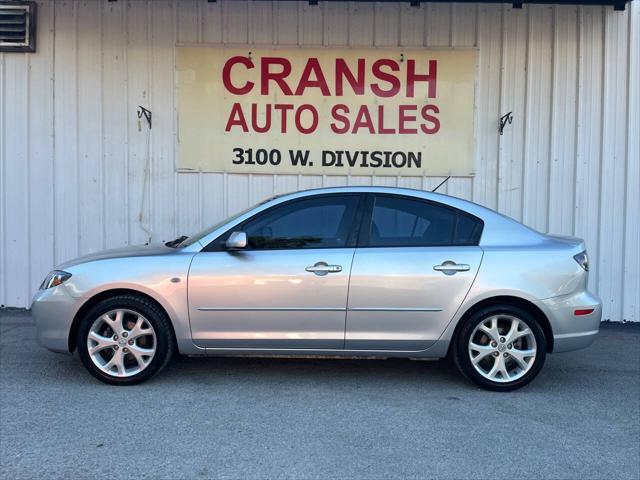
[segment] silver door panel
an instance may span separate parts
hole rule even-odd
[[[464,247],[405,247],[361,248],[356,251],[352,267],[344,348],[349,349],[418,351],[426,349],[440,337],[462,303],[474,280],[482,259],[482,249],[476,246]],[[452,264],[470,266],[458,271],[435,270],[434,267]]]
[[[206,347],[251,348],[344,348],[344,334],[349,273],[354,252],[353,248],[327,249],[272,250],[228,252],[203,252],[195,256],[189,274],[189,305],[192,334],[196,345]],[[313,272],[305,269],[320,262],[341,267],[341,271]]]

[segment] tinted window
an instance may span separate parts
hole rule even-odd
[[[249,220],[242,229],[247,232],[249,248],[258,249],[307,248],[330,248],[343,247],[353,242],[352,230],[359,197],[353,196],[334,196],[314,198],[292,202],[280,207],[276,207],[261,215],[256,218]]]
[[[369,246],[426,246],[469,245],[477,243],[482,226],[480,221],[470,216],[460,213],[454,209],[427,202],[400,197],[382,196],[377,196],[374,203],[370,228]]]
[[[477,219],[468,215],[458,214],[457,226],[454,239],[456,245],[476,245],[479,241],[483,226],[483,223]]]

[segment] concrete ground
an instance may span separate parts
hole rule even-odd
[[[86,373],[77,357],[54,354],[35,345],[35,328],[27,312],[0,312],[0,478],[343,478],[545,478],[588,479],[640,478],[640,325],[605,325],[594,345],[583,351],[548,356],[546,367],[536,381],[519,391],[505,394],[482,391],[464,380],[448,362],[414,362],[406,360],[210,359],[177,358],[157,378],[136,387],[113,387],[102,384]]]

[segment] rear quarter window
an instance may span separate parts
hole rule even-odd
[[[457,224],[454,239],[454,245],[477,245],[479,242],[483,227],[483,222],[475,217],[461,212],[458,212]]]

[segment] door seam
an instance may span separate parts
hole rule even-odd
[[[353,252],[351,261],[350,266],[348,279],[347,292],[345,308],[344,322],[343,339],[343,345],[342,349],[346,349],[346,337],[347,321],[348,313],[349,299],[351,280],[353,264],[356,252],[357,252],[358,248],[356,247]]]

